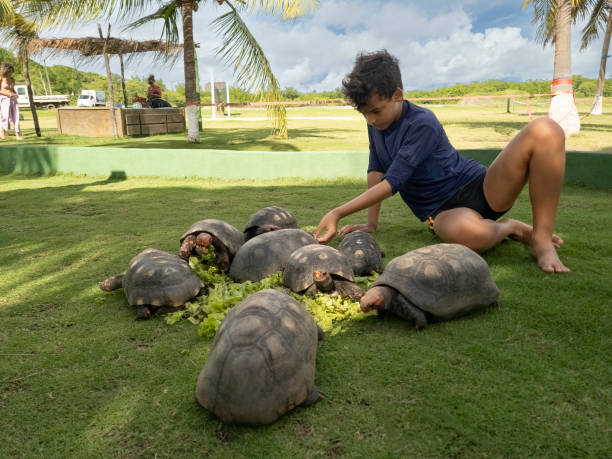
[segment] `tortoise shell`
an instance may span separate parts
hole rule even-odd
[[[354,274],[358,276],[364,276],[369,275],[374,271],[380,273],[382,272],[382,259],[384,255],[383,251],[371,234],[363,231],[354,231],[346,235],[338,246],[338,250],[348,258],[353,269]]]
[[[411,251],[390,261],[380,276],[371,286],[386,285],[394,288],[415,306],[441,320],[447,320],[496,303],[499,295],[499,290],[491,276],[488,265],[482,257],[470,249],[460,244],[436,244]]]
[[[243,243],[243,234],[235,227],[221,220],[213,219],[205,219],[196,222],[188,229],[186,233],[181,236],[180,240],[181,244],[185,238],[190,235],[197,236],[199,233],[206,232],[210,234],[226,246],[230,259],[234,256]]]
[[[276,290],[266,289],[250,295],[231,309],[222,322],[214,338],[208,358],[198,378],[196,389],[196,398],[200,404],[227,423],[260,425],[271,423],[286,412],[303,403],[317,390],[314,384],[318,329],[312,316],[294,299],[287,294]]]
[[[228,275],[237,282],[251,281],[256,282],[283,269],[292,252],[298,248],[310,244],[315,244],[316,240],[311,234],[299,229],[283,229],[262,234],[251,239],[241,246],[233,260]]]
[[[354,275],[348,259],[336,249],[328,246],[316,243],[302,247],[294,251],[289,258],[283,271],[283,279],[284,285],[288,287],[293,291],[297,293],[302,292],[314,284],[313,271],[318,270],[327,272],[333,275],[339,276],[350,281],[354,281]]]
[[[123,288],[129,304],[133,306],[147,305],[159,307],[164,306],[178,307],[182,305],[188,300],[198,294],[203,286],[202,281],[184,260],[175,255],[155,249],[148,248],[131,259],[123,280]]]
[[[245,235],[245,240],[247,240],[247,234],[253,233],[255,229],[267,225],[273,225],[281,229],[299,228],[297,220],[294,214],[285,208],[278,206],[268,206],[252,214],[246,224],[243,232]]]

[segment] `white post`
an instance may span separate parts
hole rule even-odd
[[[210,73],[210,77],[211,83],[210,88],[211,86],[211,98],[212,108],[211,106],[212,114],[212,119],[216,119],[216,113],[215,98],[214,77],[213,70],[211,70]]]
[[[231,117],[231,109],[229,103],[230,105],[229,90],[229,84],[230,83],[226,82],[226,97],[228,114],[228,118]]]

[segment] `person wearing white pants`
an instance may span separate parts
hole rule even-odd
[[[0,114],[1,118],[0,129],[0,139],[5,139],[7,131],[10,129],[11,122],[14,125],[16,140],[23,140],[21,134],[19,118],[19,112],[17,100],[18,94],[15,92],[13,75],[14,69],[12,65],[7,63],[0,63]]]

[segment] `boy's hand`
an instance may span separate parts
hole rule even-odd
[[[343,236],[351,232],[357,231],[361,231],[369,233],[373,233],[375,232],[375,228],[374,228],[368,224],[350,224],[343,226],[338,232],[338,234]]]
[[[334,209],[324,216],[315,230],[313,234],[319,243],[328,243],[334,237],[337,232],[337,228],[339,219]]]

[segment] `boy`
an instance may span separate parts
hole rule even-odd
[[[330,211],[323,217],[314,233],[320,243],[327,243],[336,235],[339,219],[368,207],[368,224],[346,225],[338,233],[345,234],[357,230],[373,232],[377,229],[380,207],[383,200],[398,192],[416,216],[423,221],[428,220],[433,231],[445,242],[460,243],[476,251],[484,251],[498,244],[507,237],[528,245],[540,268],[549,273],[570,271],[559,258],[556,250],[564,243],[553,231],[565,166],[565,134],[557,123],[547,118],[541,118],[530,123],[517,134],[488,168],[470,159],[461,157],[451,145],[441,125],[432,112],[403,100],[403,88],[397,59],[384,50],[358,55],[353,70],[343,81],[343,92],[366,118],[370,143],[370,157],[367,175],[368,190],[352,200]],[[512,219],[498,219],[509,210],[528,180],[534,226]]]

